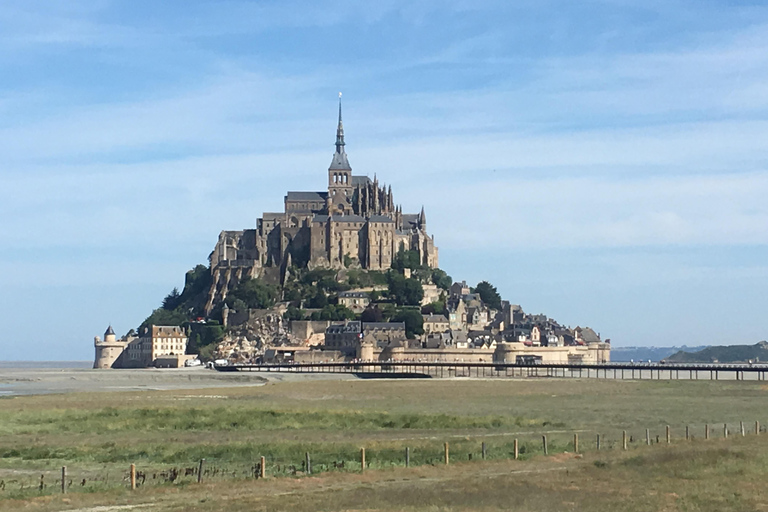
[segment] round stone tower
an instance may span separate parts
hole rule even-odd
[[[95,354],[95,359],[93,368],[100,369],[113,368],[115,363],[122,354],[125,349],[126,343],[117,339],[111,324],[104,333],[104,339],[102,340],[98,336],[94,338]]]

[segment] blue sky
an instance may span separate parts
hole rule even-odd
[[[568,325],[589,325],[618,345],[645,345],[754,343],[768,336],[768,7],[763,2],[646,0],[450,2],[361,1],[66,1],[5,0],[0,6],[0,267],[0,359],[91,359],[93,338],[111,322],[120,334],[139,324],[194,264],[206,262],[220,230],[250,228],[263,211],[279,211],[286,189],[323,189],[333,148],[337,91],[343,91],[348,154],[355,174],[374,174],[393,187],[396,201],[414,213],[423,205],[440,250],[441,264],[454,278],[495,283],[504,297],[533,313],[544,312]]]

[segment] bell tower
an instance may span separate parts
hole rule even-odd
[[[342,121],[341,94],[339,92],[339,111],[337,131],[335,144],[336,148],[331,164],[328,171],[328,192],[327,207],[329,215],[347,215],[352,213],[352,206],[353,192],[351,168],[345,150],[344,133]]]

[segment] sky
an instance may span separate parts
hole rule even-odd
[[[405,1],[67,0],[3,0],[0,9],[0,360],[81,360],[93,358],[93,339],[111,323],[120,335],[138,326],[174,287],[183,287],[184,272],[207,259],[221,230],[253,228],[263,211],[280,211],[286,190],[323,190],[334,147],[338,91],[343,91],[346,148],[353,171],[392,185],[395,199],[408,213],[426,209],[429,230],[440,249],[440,266],[457,280],[492,282],[504,297],[530,313],[545,313],[567,326],[589,325],[618,347],[754,343],[768,338],[768,7],[761,0]]]

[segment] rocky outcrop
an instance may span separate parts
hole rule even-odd
[[[281,346],[301,344],[303,340],[299,340],[290,334],[287,328],[287,324],[283,319],[284,307],[278,307],[268,310],[249,310],[244,322],[231,326],[225,339],[216,348],[216,359],[227,359],[231,362],[242,363],[251,362],[263,354],[266,346]]]

